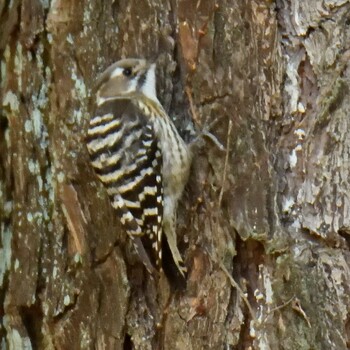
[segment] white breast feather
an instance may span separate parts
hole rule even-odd
[[[154,101],[159,103],[158,99],[156,95],[156,84],[155,71],[156,65],[152,64],[149,69],[146,77],[145,82],[142,87],[142,92],[145,96]]]

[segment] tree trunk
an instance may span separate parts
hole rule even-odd
[[[350,271],[349,130],[350,34],[350,4],[346,1],[251,0],[125,1],[14,0],[0,2],[1,109],[0,122],[0,284],[1,314],[0,336],[2,349],[344,349],[350,345],[349,299]],[[123,57],[157,58],[157,86],[159,98],[184,137],[193,129],[209,129],[214,136],[196,149],[189,184],[180,204],[177,229],[179,247],[189,270],[186,289],[177,291],[165,278],[156,283],[142,267],[111,206],[103,187],[95,177],[89,163],[84,138],[89,117],[89,101],[95,79],[107,66]]]

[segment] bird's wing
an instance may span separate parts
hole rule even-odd
[[[160,269],[161,263],[161,250],[163,203],[162,176],[161,174],[162,158],[158,142],[155,136],[153,126],[148,116],[130,102],[117,100],[112,102],[106,102],[96,111],[95,116],[91,119],[88,134],[87,144],[92,163],[99,178],[106,188],[112,203],[113,208],[115,208],[126,231],[131,238],[138,241],[135,247],[146,266],[149,270],[149,262],[145,262],[145,249],[142,249],[139,241],[141,237],[143,247],[152,251],[152,260]]]

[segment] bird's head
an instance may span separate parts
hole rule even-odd
[[[156,93],[155,72],[155,63],[151,63],[143,59],[124,59],[115,63],[106,69],[101,75],[96,83],[97,101],[97,105],[101,105],[106,101],[118,99],[130,99],[139,97],[142,95],[152,100],[157,101]]]

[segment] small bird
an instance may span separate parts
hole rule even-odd
[[[155,274],[162,269],[162,241],[164,232],[174,262],[180,274],[184,277],[186,272],[183,260],[177,246],[176,231],[176,217],[177,205],[188,179],[191,163],[191,152],[157,98],[156,91],[155,63],[142,59],[123,59],[113,64],[103,72],[96,84],[93,112],[87,134],[87,147],[92,165],[98,177],[103,184],[126,232],[131,238],[138,254],[150,274]],[[151,251],[150,257],[146,251]]]

